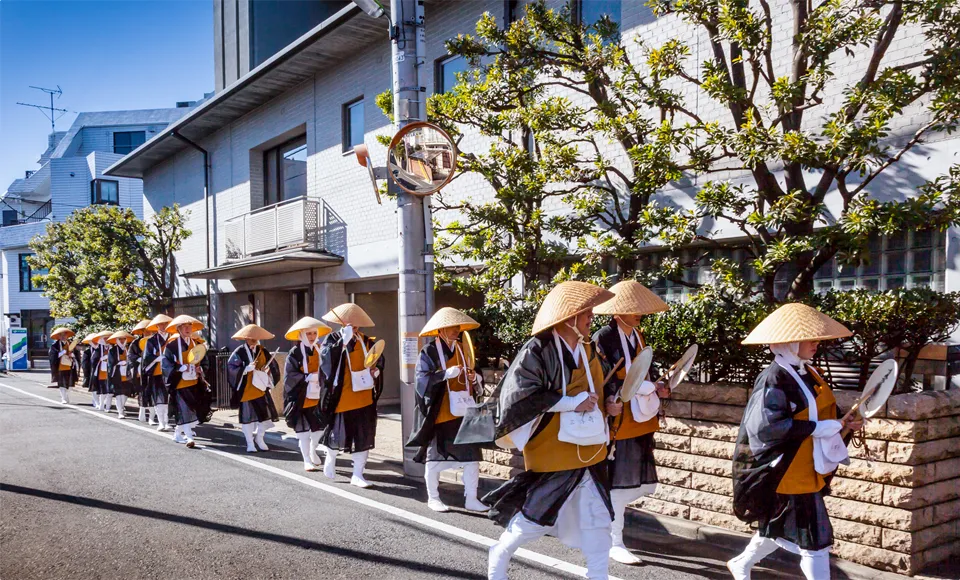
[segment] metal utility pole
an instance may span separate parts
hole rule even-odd
[[[28,87],[40,90],[48,94],[50,98],[50,106],[32,104],[17,102],[18,105],[32,107],[41,111],[51,122],[51,133],[56,133],[55,124],[56,120],[63,116],[69,110],[54,107],[54,94],[59,98],[63,94],[59,86],[55,89],[46,88],[35,86]],[[57,111],[62,114],[56,115]]]
[[[415,368],[419,353],[419,332],[426,322],[427,314],[426,304],[427,274],[425,259],[425,219],[423,199],[403,191],[391,182],[390,186],[398,201],[399,288],[398,293],[399,329],[401,341],[400,365],[402,434],[405,442],[412,431],[415,405]],[[412,121],[420,120],[425,93],[421,88],[417,46],[423,42],[423,0],[391,0],[390,12],[394,27],[392,31],[393,107],[396,130],[400,129]],[[404,448],[404,474],[421,477],[424,472],[423,465],[413,462],[414,450]]]

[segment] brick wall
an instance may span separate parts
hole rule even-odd
[[[832,483],[832,494],[825,499],[835,533],[834,553],[839,557],[876,568],[912,575],[927,565],[960,555],[960,390],[897,395],[889,399],[886,409],[867,423],[865,447],[850,446],[851,464],[840,468]],[[653,496],[641,500],[634,506],[646,511],[748,533],[752,530],[733,516],[732,505],[731,459],[739,424],[749,391],[738,385],[683,385],[678,387],[666,407],[661,432],[656,433],[659,485]],[[510,451],[486,451],[483,472],[505,478],[522,469],[522,457]],[[849,408],[857,397],[855,392],[839,391],[837,395],[840,408]]]

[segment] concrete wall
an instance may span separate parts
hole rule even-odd
[[[93,152],[101,152],[114,153],[114,133],[142,131],[146,134],[144,139],[148,140],[164,130],[166,124],[154,124],[150,125],[137,125],[106,127],[84,127],[80,133],[80,142],[76,155],[85,156]]]

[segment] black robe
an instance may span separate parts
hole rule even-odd
[[[112,392],[109,386],[109,374],[103,382],[99,378],[99,370],[101,361],[108,362],[103,360],[108,353],[103,347],[94,345],[90,350],[90,358],[89,362],[90,378],[91,382],[88,386],[92,385],[91,391],[95,391],[102,394]],[[109,373],[109,363],[107,366]]]
[[[159,376],[153,374],[156,367],[161,365],[165,343],[163,337],[158,333],[148,338],[140,362],[141,380],[143,384],[144,400],[147,406],[164,405],[169,404],[169,394],[162,372]]]
[[[498,398],[499,412],[496,427],[496,438],[499,439],[543,415],[536,429],[531,435],[530,441],[551,422],[553,413],[547,411],[561,400],[563,379],[561,373],[566,366],[568,375],[577,367],[571,354],[564,349],[562,362],[556,348],[552,330],[547,330],[528,340],[519,351],[494,393]],[[524,471],[485,496],[482,501],[491,507],[489,517],[505,527],[516,513],[522,511],[525,517],[542,526],[553,526],[565,501],[576,489],[585,474],[589,471],[598,492],[613,521],[613,508],[611,503],[605,461],[591,466],[570,470],[544,473]]]
[[[227,363],[227,378],[232,390],[230,405],[234,409],[239,407],[246,383],[243,371],[251,362],[245,345],[240,345],[231,355]],[[275,359],[270,362],[268,371],[275,385],[279,380],[280,374],[279,365]],[[276,411],[272,403],[271,391],[269,387],[264,393],[270,403],[268,407],[272,410],[273,420],[277,421]],[[257,345],[252,353],[255,360],[264,349],[261,345]],[[264,353],[267,359],[271,359],[269,353]]]
[[[140,347],[140,339],[142,338],[138,337],[131,342],[128,348],[127,357],[127,362],[128,376],[131,382],[132,387],[138,395],[142,395],[143,387],[140,375],[140,363],[143,355],[143,351]]]
[[[164,384],[171,397],[181,399],[174,406],[174,411],[178,416],[178,424],[192,423],[181,416],[186,408],[195,413],[197,422],[202,423],[209,421],[212,416],[212,394],[209,385],[205,379],[202,366],[196,363],[198,384],[182,389],[176,389],[182,378],[180,367],[179,357],[181,350],[185,360],[189,348],[182,338],[178,337],[167,343],[163,351],[163,357],[160,363]]]
[[[129,396],[133,395],[133,386],[129,379],[129,374],[125,372],[121,375],[119,363],[120,359],[120,349],[119,345],[113,345],[108,352],[108,380],[111,384],[116,395]],[[130,369],[129,345],[127,351],[127,370]]]
[[[815,422],[793,419],[794,415],[807,408],[807,399],[793,377],[776,362],[772,362],[758,377],[744,413],[737,438],[733,462],[733,505],[735,515],[742,521],[749,523],[767,521],[776,507],[776,490],[804,440],[812,434],[815,428]],[[802,377],[812,388],[813,380],[808,373]]]
[[[91,375],[91,362],[92,346],[86,346],[81,355],[81,366],[84,378],[84,386],[90,391],[96,391],[96,384]]]
[[[416,369],[416,381],[414,417],[413,429],[405,447],[417,448],[418,451],[413,460],[423,464],[427,459],[428,449],[436,434],[436,420],[441,410],[447,385],[444,377],[445,373],[435,339],[425,345],[420,352]],[[479,461],[483,445],[472,445],[468,444],[449,449],[457,459],[451,458],[449,460]],[[444,341],[440,341],[444,363],[451,358],[455,352]],[[462,422],[462,417],[450,422],[454,437]],[[446,447],[453,447],[452,439]],[[458,459],[463,454],[468,459]]]
[[[303,354],[301,350],[301,343],[297,342],[288,353],[285,364],[284,375],[284,407],[283,412],[286,424],[291,428],[296,429],[298,425],[303,426],[307,421],[304,410],[304,405],[307,389],[307,383],[306,376],[303,372]],[[319,405],[306,410],[307,412],[319,414]],[[324,383],[322,367],[318,370],[321,385]],[[318,428],[320,419],[316,419]],[[307,357],[312,353],[307,351]],[[321,386],[321,403],[322,403],[322,390]]]
[[[69,343],[65,341],[55,340],[50,347],[48,357],[51,374],[51,381],[61,388],[70,388],[77,382],[77,364],[75,359],[73,360],[69,371],[60,371],[59,367],[60,363],[60,350],[67,350]]]
[[[332,424],[336,409],[340,401],[344,380],[344,375],[348,370],[341,332],[334,332],[325,336],[320,347],[320,368],[322,375],[320,406],[321,419],[327,429]],[[374,383],[373,394],[374,408],[383,390],[383,370],[386,365],[382,354],[375,365],[380,372]],[[372,349],[375,342],[371,337],[363,336],[367,349]],[[352,350],[358,337],[356,332],[347,347]],[[339,375],[334,377],[339,362]]]

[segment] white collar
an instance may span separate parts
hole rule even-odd
[[[566,340],[562,338],[554,328],[553,333],[556,340],[565,347],[567,351],[572,355],[575,366],[578,367],[580,366],[580,353],[582,345],[581,343],[578,343],[577,347],[573,348],[570,347]],[[561,363],[563,362],[561,358]]]

